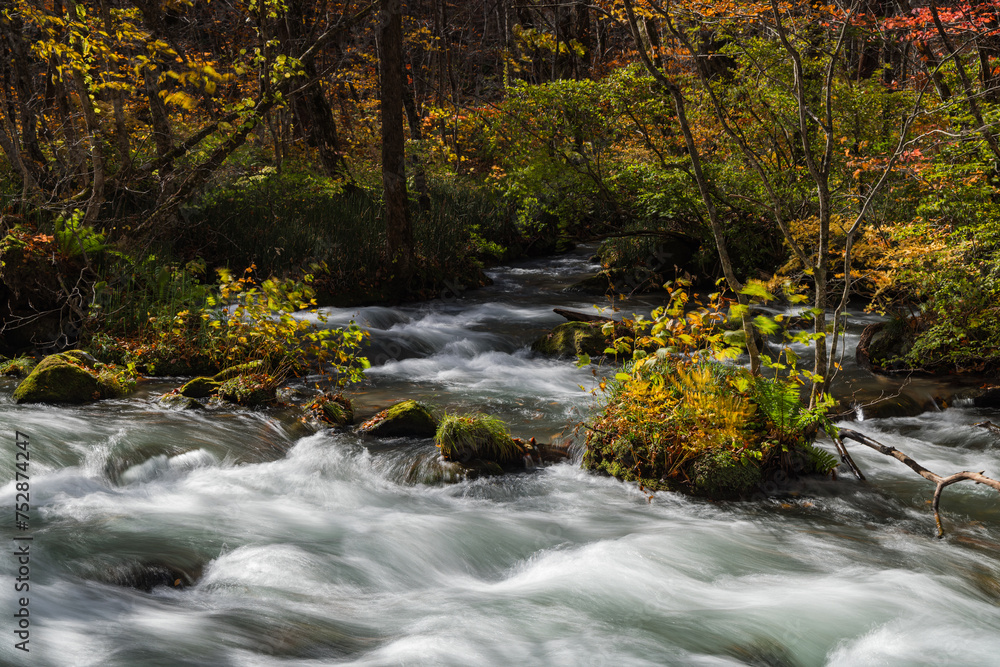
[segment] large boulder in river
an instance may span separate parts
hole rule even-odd
[[[19,385],[12,396],[17,403],[63,403],[78,404],[102,399],[120,397],[126,394],[130,385],[124,374],[117,374],[110,368],[99,363],[90,355],[80,351],[70,351],[45,357]]]
[[[569,321],[557,326],[548,334],[534,341],[531,346],[532,351],[549,356],[565,357],[585,354],[589,356],[601,356],[609,345],[608,341],[603,332],[603,323],[595,322]]]
[[[437,431],[438,421],[433,415],[429,407],[415,400],[407,400],[396,404],[372,417],[359,427],[358,432],[382,438],[397,437],[405,437],[426,438],[433,437]]]

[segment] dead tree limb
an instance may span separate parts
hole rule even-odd
[[[974,426],[984,428],[996,435],[1000,435],[1000,426],[991,422],[992,421],[985,421],[974,424]]]
[[[582,312],[568,310],[560,308],[554,308],[553,311],[569,321],[577,321],[594,323],[597,322],[603,323],[608,322],[620,323],[610,317]]]
[[[848,429],[839,429],[839,440],[851,439],[878,451],[883,454],[895,458],[906,465],[918,474],[936,485],[933,501],[933,508],[939,537],[943,537],[944,531],[939,509],[940,498],[944,488],[956,483],[968,480],[980,484],[985,484],[1000,493],[1000,481],[987,477],[981,472],[962,471],[946,477],[937,474],[925,468],[907,455],[893,447],[884,445],[861,433]]]

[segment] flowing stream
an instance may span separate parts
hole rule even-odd
[[[155,399],[179,380],[147,381],[133,397],[77,407],[12,404],[14,380],[0,380],[0,427],[4,555],[0,559],[0,663],[14,665],[429,665],[998,665],[1000,659],[1000,500],[991,489],[961,483],[946,490],[942,506],[949,536],[935,540],[930,484],[894,460],[858,445],[851,450],[870,480],[811,481],[788,496],[760,502],[713,503],[662,492],[650,501],[636,487],[580,470],[579,460],[520,475],[455,482],[440,472],[430,441],[369,441],[346,432],[309,432],[280,410],[260,413],[220,407],[198,412],[166,409]],[[494,270],[492,287],[412,306],[329,311],[333,322],[359,321],[372,332],[370,382],[349,392],[361,419],[403,397],[423,399],[449,411],[482,410],[504,418],[518,436],[582,441],[573,428],[594,409],[594,369],[534,356],[527,347],[531,340],[561,321],[553,306],[589,310],[594,298],[564,289],[595,269],[583,252]],[[956,401],[957,406],[912,417],[854,420],[847,425],[899,448],[939,474],[974,469],[1000,474],[1000,438],[972,424],[1000,414]],[[30,436],[30,592],[17,594],[14,517],[15,430]],[[30,655],[13,648],[20,596],[30,598]],[[891,387],[847,364],[843,386],[876,394]],[[933,402],[941,384],[913,384],[906,390]]]

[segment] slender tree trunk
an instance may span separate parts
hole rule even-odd
[[[715,204],[712,190],[702,168],[700,154],[686,115],[686,104],[681,90],[677,84],[669,79],[653,63],[646,49],[646,44],[635,16],[632,0],[625,0],[625,7],[628,20],[643,65],[665,91],[671,96],[692,164],[692,170],[702,199],[706,206],[720,262],[728,285],[736,293],[739,304],[746,306],[749,302],[747,296],[743,293],[744,285],[736,276],[728,250],[722,226]],[[760,352],[756,344],[753,325],[745,314],[742,319],[748,352],[750,356],[750,373],[757,375],[760,371]]]
[[[382,171],[384,195],[384,213],[388,258],[395,268],[397,280],[404,278],[410,269],[413,238],[408,212],[405,170],[405,149],[403,127],[403,99],[404,91],[402,49],[402,23],[401,0],[381,0],[379,35],[382,155]]]
[[[418,193],[420,210],[427,213],[430,209],[430,200],[427,183],[426,173],[421,162],[420,156],[412,150],[409,155],[409,162],[413,171],[414,183]],[[407,86],[403,95],[403,102],[412,141],[419,142],[423,141],[421,121],[416,105],[415,92],[411,86]]]

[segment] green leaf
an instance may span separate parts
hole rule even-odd
[[[782,327],[772,319],[763,315],[757,315],[753,321],[754,325],[764,333],[769,335],[778,333]]]
[[[752,298],[757,298],[766,302],[774,300],[775,296],[769,292],[760,283],[750,283],[745,286],[741,293]]]

